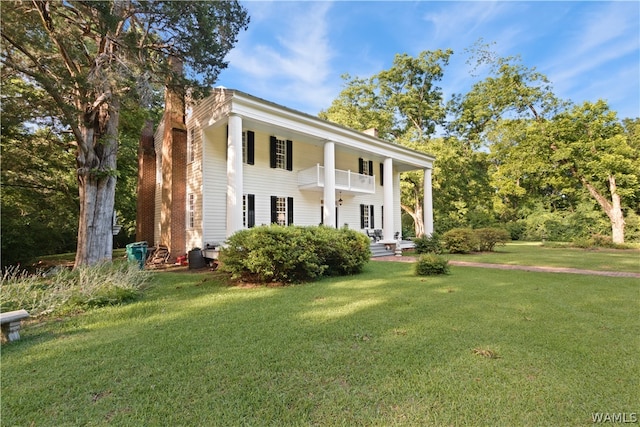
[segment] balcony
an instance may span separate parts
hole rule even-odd
[[[364,175],[347,170],[348,171],[335,169],[335,190],[344,192],[348,194],[375,194],[375,176]],[[319,191],[324,188],[324,166],[317,165],[298,172],[298,187],[303,190]]]

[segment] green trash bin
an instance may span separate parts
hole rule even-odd
[[[126,245],[127,260],[138,262],[140,269],[144,269],[146,259],[147,251],[148,246],[146,241],[141,242],[137,242]]]

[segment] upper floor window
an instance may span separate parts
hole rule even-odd
[[[285,169],[291,171],[293,170],[292,147],[293,144],[291,140],[285,140],[271,135],[270,142],[270,164],[271,168],[276,168]]]
[[[362,158],[359,158],[359,173],[365,175],[373,176],[373,161],[369,160],[366,160]]]
[[[242,148],[243,162],[244,164],[253,165],[255,164],[255,133],[252,131],[242,131]]]
[[[188,163],[192,163],[195,159],[194,149],[195,133],[195,129],[191,128],[187,136],[187,161]]]

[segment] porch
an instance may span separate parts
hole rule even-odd
[[[374,242],[372,241],[370,245],[371,253],[371,257],[380,257],[397,255],[400,256],[400,254],[396,254],[396,243],[388,244],[390,243]],[[402,251],[407,249],[411,249],[415,248],[415,244],[409,240],[401,240],[399,248],[401,252]]]

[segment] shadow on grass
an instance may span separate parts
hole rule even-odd
[[[423,425],[454,424],[580,424],[602,406],[614,405],[621,410],[632,410],[635,380],[626,374],[639,366],[631,349],[622,342],[639,329],[638,321],[629,322],[629,315],[637,310],[632,300],[635,285],[630,280],[615,279],[609,284],[559,275],[452,268],[452,275],[427,278],[414,276],[411,263],[370,263],[361,275],[281,288],[230,288],[204,274],[159,273],[144,299],[126,306],[99,309],[60,323],[46,324],[40,331],[26,330],[22,341],[3,349],[3,387],[12,391],[2,398],[2,414],[8,424],[67,425],[92,423],[198,425],[268,424],[387,425],[410,421]],[[493,359],[474,354],[474,349],[492,350],[501,357]],[[618,355],[615,360],[602,353],[601,347]]]

